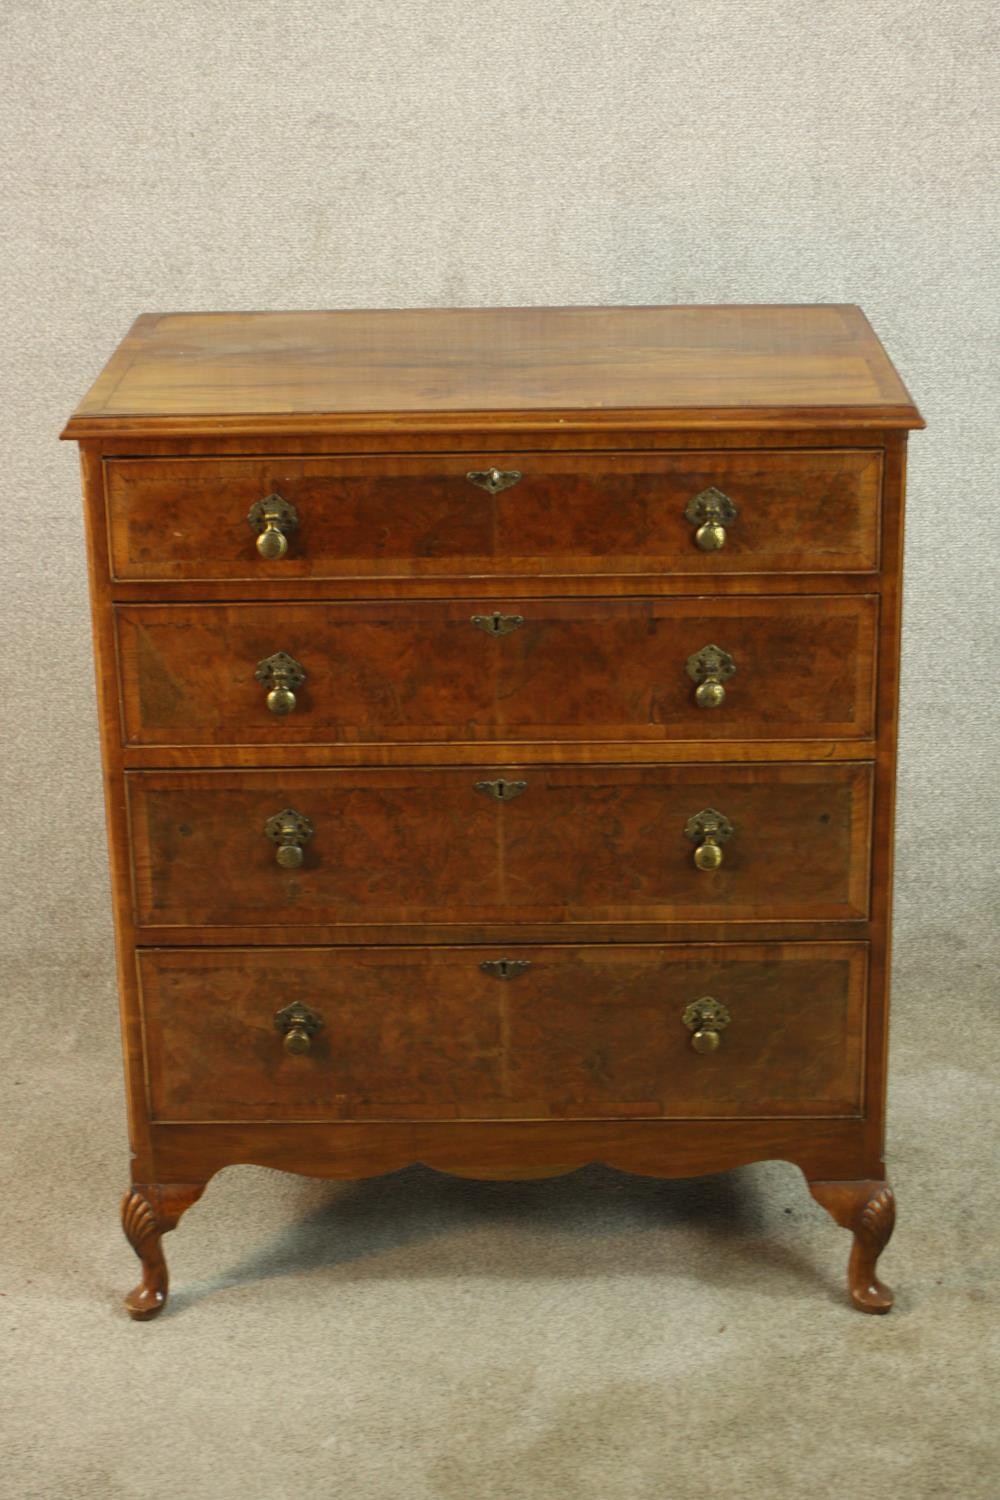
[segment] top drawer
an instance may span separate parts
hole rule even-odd
[[[228,458],[107,460],[106,473],[113,577],[125,581],[410,578],[447,580],[465,576],[557,575],[568,576],[872,571],[877,567],[882,456],[878,449],[780,450],[774,449],[640,453],[551,453]],[[257,503],[275,495],[293,509],[293,522],[282,557],[261,557],[248,515]],[[710,534],[701,529],[702,520],[723,525]]]

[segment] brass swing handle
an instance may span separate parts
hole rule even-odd
[[[684,511],[685,519],[697,528],[694,537],[695,544],[703,551],[721,550],[727,539],[726,528],[736,520],[738,512],[735,503],[726,495],[714,487],[710,487],[691,498]]]
[[[690,1003],[683,1012],[683,1024],[692,1032],[691,1045],[696,1052],[706,1054],[718,1050],[720,1043],[720,1032],[730,1024],[731,1016],[727,1006],[707,995]]]
[[[282,559],[288,553],[288,535],[298,527],[298,514],[294,506],[275,492],[268,496],[254,503],[249,512],[247,519],[252,529],[257,532],[256,548],[260,556],[268,560]]]
[[[304,857],[304,845],[314,836],[314,826],[309,818],[292,808],[286,808],[267,819],[264,828],[265,835],[276,845],[275,859],[278,865],[287,870],[301,867]]]
[[[704,871],[714,871],[723,864],[723,851],[721,846],[732,837],[735,829],[727,817],[713,809],[704,809],[686,822],[684,833],[686,837],[696,843],[694,862],[697,868]]]
[[[293,1003],[276,1012],[273,1019],[275,1028],[284,1035],[284,1047],[286,1052],[296,1055],[308,1053],[311,1049],[313,1036],[324,1024],[319,1014],[299,1002]]]
[[[723,649],[713,644],[709,644],[687,659],[685,670],[688,676],[696,683],[695,702],[698,707],[704,709],[714,709],[722,706],[726,696],[724,683],[734,676],[737,669],[733,657]]]
[[[281,651],[259,662],[254,673],[257,682],[269,689],[266,699],[267,708],[275,715],[286,715],[294,710],[297,702],[296,691],[305,682],[307,674],[301,664],[286,652]]]

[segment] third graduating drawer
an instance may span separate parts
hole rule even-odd
[[[215,929],[219,938],[244,927],[256,941],[306,941],[306,928],[448,925],[454,929],[553,923],[576,927],[605,923],[838,922],[863,920],[868,914],[872,771],[869,764],[515,766],[431,768],[128,772],[126,778],[134,859],[136,918],[154,942],[176,929]]]

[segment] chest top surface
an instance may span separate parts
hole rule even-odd
[[[924,422],[862,311],[855,306],[826,304],[378,310],[145,314],[139,317],[70,419],[62,436],[72,439],[136,435],[311,432],[486,425],[490,417],[506,429],[633,424],[666,427],[782,426],[921,427]]]

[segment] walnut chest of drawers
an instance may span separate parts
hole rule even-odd
[[[140,317],[66,427],[83,455],[133,1166],[122,1221],[143,1268],[128,1311],[148,1319],[168,1296],[161,1238],[224,1165],[251,1162],[324,1177],[360,1177],[418,1162],[473,1177],[541,1177],[597,1160],[640,1173],[684,1177],[776,1157],[799,1165],[816,1199],[853,1235],[848,1282],[856,1306],[883,1312],[892,1302],[874,1267],[894,1222],[883,1152],[902,511],[907,430],[924,424],[861,312],[845,305],[156,314]]]

